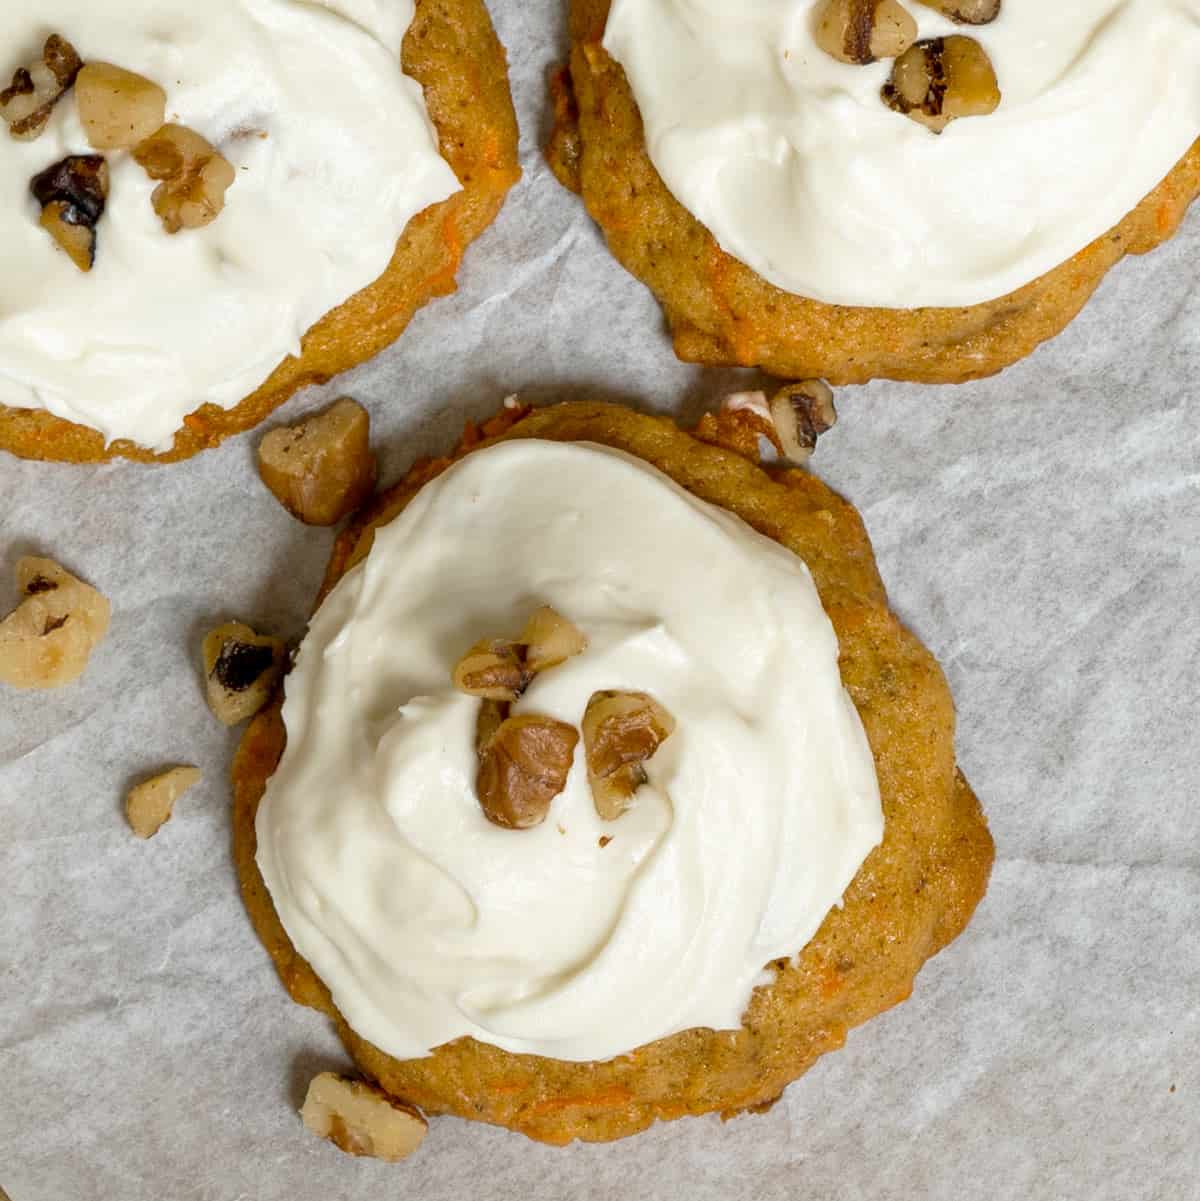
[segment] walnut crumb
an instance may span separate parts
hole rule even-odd
[[[1003,0],[916,0],[921,4],[936,11],[954,21],[961,24],[980,25],[987,24],[993,21],[999,16]]]
[[[819,7],[815,36],[818,46],[833,57],[847,63],[863,65],[884,58],[893,58],[904,52],[917,40],[918,24],[898,0],[825,0]]]
[[[819,437],[833,427],[837,421],[833,391],[821,380],[806,380],[789,385],[779,390],[770,401],[769,409],[775,433],[774,441],[782,456],[794,465],[806,464],[815,451]]]
[[[476,789],[484,814],[493,824],[512,829],[528,829],[544,821],[555,797],[561,793],[567,781],[579,735],[574,727],[544,715],[522,714],[504,718],[480,744]]]
[[[73,576],[52,560],[28,556],[17,563],[17,582],[23,598],[17,608],[0,623],[0,682],[21,689],[53,689],[73,682],[82,675],[96,646],[107,634],[111,613],[110,603],[98,591]]]
[[[90,145],[96,150],[126,150],[142,143],[164,125],[167,95],[159,85],[140,75],[109,63],[91,62],[81,69],[75,81],[75,95],[79,116]]]
[[[126,796],[126,816],[137,838],[146,839],[153,837],[172,815],[175,802],[202,778],[200,770],[192,766],[176,766],[132,787]]]
[[[882,91],[883,102],[890,108],[918,122],[938,135],[954,120],[988,115],[997,109],[1001,101],[1001,94],[994,69],[983,47],[972,38],[954,35],[916,43],[895,61],[891,78]]]
[[[166,124],[133,148],[133,157],[152,179],[161,181],[152,196],[152,204],[168,234],[178,234],[181,230],[202,228],[213,222],[223,210],[227,191],[237,177],[232,165],[199,133],[178,124]]]
[[[342,398],[325,410],[293,426],[271,430],[259,445],[258,457],[260,477],[275,497],[293,516],[309,525],[332,526],[359,507],[373,493],[378,467],[369,446],[370,420],[366,410],[352,399]]]
[[[641,692],[598,691],[590,698],[584,715],[582,728],[589,783],[597,813],[605,821],[615,821],[625,812],[639,787],[647,781],[644,765],[675,730],[675,721],[665,708],[649,695]]]
[[[427,1132],[428,1124],[418,1110],[392,1097],[381,1089],[366,1082],[326,1072],[311,1080],[301,1114],[304,1124],[311,1132],[331,1142],[346,1154],[380,1159],[386,1162],[398,1162],[418,1149]]]
[[[31,65],[17,69],[9,86],[0,91],[0,118],[8,124],[10,136],[16,140],[31,141],[39,137],[48,124],[55,105],[71,87],[84,64],[72,45],[58,34],[51,34],[44,44],[41,58]]]
[[[284,670],[286,660],[285,645],[281,639],[260,635],[243,623],[229,622],[210,632],[202,643],[207,699],[212,712],[222,723],[232,726],[253,716],[267,703]]]
[[[105,211],[109,189],[109,168],[102,156],[69,156],[36,175],[31,182],[30,190],[42,208],[40,224],[69,256],[80,271],[89,272],[94,264],[97,238],[97,226]]]

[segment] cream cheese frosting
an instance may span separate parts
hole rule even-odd
[[[883,821],[874,763],[859,717],[840,680],[836,636],[803,561],[725,512],[699,500],[641,461],[597,445],[518,440],[473,453],[432,482],[375,539],[369,558],[344,577],[317,612],[286,687],[287,748],[257,814],[258,864],[289,938],[329,987],[338,1007],[356,1032],[396,1058],[415,1058],[464,1035],[510,1050],[575,1061],[604,1060],[689,1027],[736,1028],[766,963],[795,954],[809,941],[882,835]],[[453,690],[449,679],[456,658],[479,638],[517,634],[534,608],[545,602],[578,625],[591,640],[587,651],[538,677],[514,708],[578,725],[592,692],[614,688],[649,692],[673,714],[677,729],[647,764],[649,779],[621,819],[605,823],[595,814],[580,746],[566,785],[541,826],[512,831],[488,823],[474,791],[476,701]]]
[[[4,83],[17,67],[34,60],[50,31],[66,36],[85,60],[108,61],[159,82],[168,94],[167,119],[193,128],[215,144],[238,172],[223,214],[208,228],[168,236],[150,204],[155,184],[127,153],[108,153],[111,181],[107,210],[99,225],[95,267],[83,275],[38,225],[38,208],[29,191],[31,177],[69,154],[90,154],[71,93],[58,103],[48,129],[36,141],[19,143],[0,130],[0,405],[35,408],[155,450],[168,450],[186,415],[208,402],[230,409],[259,386],[317,320],[382,274],[410,217],[458,190],[458,180],[441,155],[419,84],[401,73],[399,47],[416,11],[411,0],[87,0],[5,0]]]
[[[879,91],[891,74],[890,61],[860,67],[841,63],[819,50],[814,39],[817,0],[613,0],[603,45],[624,68],[644,120],[649,155],[671,192],[711,232],[723,249],[787,292],[834,304],[903,308],[973,305],[1003,296],[1058,266],[1123,219],[1169,172],[1200,134],[1200,0],[1005,0],[997,21],[981,27],[956,26],[914,0],[906,4],[924,38],[960,33],[977,38],[993,61],[1002,93],[1001,107],[992,116],[955,120],[940,137],[882,104]]]

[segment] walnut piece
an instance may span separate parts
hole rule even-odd
[[[332,526],[359,507],[374,490],[378,467],[369,445],[370,419],[365,409],[350,398],[341,398],[329,408],[293,426],[271,430],[259,445],[258,457],[261,479],[290,514],[309,525]]]
[[[75,79],[75,93],[79,116],[90,145],[97,150],[129,150],[148,138],[164,125],[167,95],[160,86],[138,74],[107,63],[92,62],[83,67]]]
[[[647,779],[644,765],[675,730],[675,721],[662,705],[647,694],[638,692],[599,691],[589,699],[582,726],[588,777],[597,813],[605,821],[616,820],[625,812],[637,790]]]
[[[543,671],[548,670],[583,652],[588,644],[587,638],[579,629],[550,606],[541,606],[531,615],[519,641],[525,648],[525,662],[527,669],[535,675]]]
[[[882,89],[882,98],[890,108],[917,121],[939,135],[956,118],[989,115],[1000,105],[1001,94],[993,67],[983,47],[976,40],[960,35],[917,42],[896,61],[891,79]]]
[[[382,1090],[365,1082],[326,1072],[311,1080],[301,1112],[303,1123],[312,1133],[330,1141],[342,1151],[350,1155],[376,1158],[388,1162],[398,1162],[416,1151],[426,1135],[427,1122],[417,1110],[393,1098]]]
[[[477,729],[479,762],[476,783],[477,792],[484,814],[493,824],[512,829],[528,829],[543,822],[554,799],[565,787],[579,738],[578,731],[572,726],[543,715],[525,714],[504,718],[498,702],[485,702],[486,713]],[[497,717],[503,718],[490,731]]]
[[[0,623],[0,682],[22,689],[49,689],[64,686],[81,677],[93,651],[107,634],[111,612],[110,603],[100,593],[48,559],[28,557],[17,562],[17,582],[24,599],[14,611]]]
[[[34,177],[30,186],[32,194],[42,207],[40,222],[81,271],[89,272],[94,264],[96,241],[96,228],[105,210],[109,187],[109,171],[106,161],[101,156],[69,156]]]
[[[14,139],[28,141],[36,139],[44,130],[49,121],[53,108],[72,85],[84,64],[72,45],[56,33],[45,41],[41,59],[27,67],[17,68],[10,86],[0,91],[0,117],[8,124],[10,134]]]
[[[152,203],[167,232],[172,235],[184,229],[197,229],[211,224],[224,208],[226,192],[236,179],[233,167],[206,139],[191,129],[175,124],[167,124],[133,148],[133,157],[152,179],[162,181],[152,196]]]
[[[789,385],[779,390],[771,400],[769,405],[772,422],[777,435],[777,445],[784,458],[797,465],[805,464],[815,451],[819,437],[833,427],[837,420],[833,391],[821,380],[808,380]]]
[[[453,672],[454,687],[469,695],[492,701],[515,702],[538,673],[556,666],[586,649],[588,639],[579,629],[549,606],[542,606],[535,611],[518,640],[493,639],[480,641],[470,648],[457,663]]]
[[[172,815],[175,802],[201,779],[201,771],[193,766],[176,766],[132,787],[126,796],[126,813],[129,823],[138,838],[147,839],[152,838]]]
[[[534,676],[525,665],[525,648],[519,643],[507,640],[484,640],[472,646],[455,665],[452,678],[455,688],[468,695],[495,702],[514,702],[524,691]]]
[[[203,654],[208,704],[216,717],[225,725],[235,725],[255,715],[269,700],[285,666],[285,643],[280,639],[260,635],[243,623],[229,622],[211,631],[203,641]]]
[[[993,21],[1000,15],[1002,0],[917,0],[917,2],[938,12],[942,15],[960,24],[980,25],[987,24]]]
[[[818,46],[833,57],[846,63],[867,64],[879,59],[898,57],[917,40],[918,24],[898,0],[825,0],[819,7],[815,36]]]

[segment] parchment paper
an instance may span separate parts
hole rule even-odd
[[[909,1002],[854,1033],[763,1117],[675,1122],[615,1145],[551,1150],[501,1130],[437,1118],[421,1153],[397,1168],[349,1158],[307,1135],[295,1114],[311,1074],[347,1063],[325,1020],[287,1000],[243,913],[230,863],[227,772],[234,740],[206,712],[197,665],[199,637],[214,619],[236,616],[289,636],[302,630],[330,539],[291,520],[255,476],[252,435],[170,469],[45,467],[0,456],[0,588],[19,554],[44,550],[101,586],[115,603],[114,627],[81,685],[47,696],[0,694],[0,1183],[15,1201],[265,1201],[687,1198],[691,1201],[777,1199],[1185,1201],[1200,1194],[1200,772],[1196,593],[1200,580],[1200,474],[1194,380],[1200,372],[1200,211],[1171,245],[1118,269],[1068,334],[996,380],[947,390],[880,384],[840,392],[841,425],[822,443],[815,468],[864,512],[896,606],[945,664],[960,707],[959,757],[986,806],[1000,852],[990,891],[968,933],[925,969]],[[344,392],[370,405],[387,481],[419,454],[448,447],[467,417],[489,414],[505,395],[604,395],[693,415],[741,378],[677,365],[650,295],[611,260],[577,200],[559,189],[542,163],[545,71],[563,52],[562,0],[491,0],[510,57],[523,127],[526,176],[495,228],[469,253],[457,296],[431,305],[384,357],[283,410],[286,421]],[[152,843],[134,840],[120,811],[130,779],[174,761],[200,764],[206,778]]]

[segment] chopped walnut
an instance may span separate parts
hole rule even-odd
[[[138,74],[107,63],[89,63],[80,70],[75,82],[75,93],[79,116],[90,145],[97,150],[129,150],[148,138],[164,125],[167,95],[160,86]]]
[[[638,692],[600,691],[590,698],[583,720],[583,735],[589,782],[597,812],[604,821],[616,820],[624,813],[637,790],[647,779],[644,765],[675,730],[675,721],[665,708],[647,694]]]
[[[566,785],[579,735],[574,727],[546,716],[527,713],[504,718],[499,704],[484,702],[488,711],[477,728],[479,762],[476,783],[477,793],[485,816],[496,825],[512,829],[527,829],[543,822],[554,799]]]
[[[994,69],[983,47],[972,38],[955,35],[917,43],[896,61],[891,79],[882,90],[883,100],[890,108],[915,120],[939,134],[956,118],[989,115],[1000,105],[1001,95]]]
[[[230,622],[210,632],[202,644],[208,703],[215,716],[226,725],[232,726],[253,716],[266,704],[282,674],[285,664],[285,645],[281,639],[259,635],[244,623]]]
[[[962,24],[981,25],[990,23],[998,17],[1001,9],[1002,0],[917,0],[921,4],[934,10],[954,21]]]
[[[458,662],[453,671],[453,684],[459,691],[485,700],[512,703],[522,694],[533,677],[525,663],[525,649],[520,643],[504,640],[485,640],[473,645]]]
[[[810,459],[816,447],[819,436],[831,429],[837,420],[832,390],[822,380],[806,380],[781,388],[770,401],[770,414],[778,439],[780,453],[793,464],[802,465]]]
[[[426,1135],[427,1122],[416,1109],[397,1100],[377,1087],[362,1081],[326,1072],[311,1080],[301,1114],[304,1124],[312,1133],[331,1142],[342,1151],[350,1155],[376,1158],[388,1162],[398,1162],[417,1150]]]
[[[847,63],[866,64],[882,58],[893,58],[903,53],[916,41],[918,34],[917,22],[897,0],[825,0],[819,8],[815,37],[820,48],[833,57]]]
[[[107,164],[101,156],[69,156],[34,177],[30,185],[32,194],[42,207],[40,222],[81,271],[89,272],[94,264],[96,241],[96,228],[105,210],[109,188],[109,173]]]
[[[541,606],[530,618],[518,640],[495,639],[480,641],[470,648],[454,667],[453,681],[456,688],[470,695],[493,701],[515,702],[538,673],[549,669],[582,652],[587,646],[586,636],[574,625],[548,606]]]
[[[259,472],[267,487],[291,514],[309,525],[327,526],[336,524],[362,504],[375,488],[377,463],[369,448],[370,419],[364,407],[345,397],[327,409],[293,426],[276,429],[267,434],[258,448]]]
[[[34,140],[44,131],[54,107],[74,82],[83,64],[73,45],[55,33],[45,41],[41,59],[29,66],[17,69],[10,86],[0,92],[0,117],[8,124],[10,135],[17,140]]]
[[[126,813],[129,823],[138,838],[147,839],[153,837],[172,815],[175,802],[201,779],[201,770],[191,766],[177,766],[131,787],[126,798]]]
[[[213,222],[224,208],[226,192],[236,179],[233,167],[207,140],[193,130],[174,124],[167,124],[133,148],[133,156],[152,179],[162,181],[152,196],[152,203],[167,232],[172,235],[184,229],[199,229]]]
[[[525,663],[528,670],[534,674],[551,669],[583,652],[588,644],[587,638],[579,629],[550,606],[541,606],[530,616],[519,642],[526,648]]]
[[[106,598],[49,559],[24,557],[17,565],[17,580],[24,600],[0,625],[0,682],[22,689],[52,689],[68,684],[82,676],[92,652],[108,632],[111,609]]]

